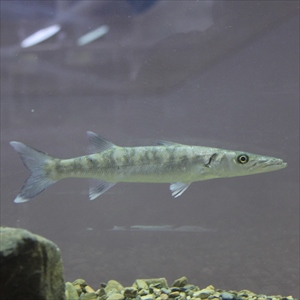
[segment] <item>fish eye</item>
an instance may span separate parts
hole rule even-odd
[[[237,162],[241,164],[246,164],[249,160],[249,156],[245,154],[239,154],[241,155],[237,156]]]

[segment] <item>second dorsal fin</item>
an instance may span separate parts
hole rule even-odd
[[[111,148],[117,147],[116,145],[104,138],[98,135],[93,132],[89,131],[87,131],[87,134],[90,145],[88,149],[89,153],[96,153],[101,152],[107,150]]]

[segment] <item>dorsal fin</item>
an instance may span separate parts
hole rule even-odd
[[[87,131],[87,134],[90,145],[88,149],[89,153],[96,153],[104,151],[114,147],[116,147],[116,145],[104,138],[98,135],[93,132],[89,131]]]
[[[182,146],[182,144],[177,143],[164,140],[158,140],[157,143],[158,145],[167,146]]]

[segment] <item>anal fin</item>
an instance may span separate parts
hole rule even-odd
[[[177,182],[175,183],[171,183],[170,185],[170,189],[172,193],[172,196],[175,198],[180,196],[184,193],[191,183],[187,183]]]
[[[90,200],[94,200],[95,199],[99,196],[104,193],[109,189],[115,185],[117,183],[108,182],[101,180],[96,179],[92,179],[90,184],[89,195]]]

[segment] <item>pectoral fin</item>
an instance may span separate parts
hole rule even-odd
[[[175,198],[181,196],[184,192],[189,187],[190,183],[189,183],[175,182],[177,183],[173,183],[170,185],[170,189],[172,193],[172,196]]]
[[[90,184],[89,195],[90,200],[94,200],[95,199],[99,196],[104,193],[109,189],[115,185],[117,183],[107,182],[102,180],[92,179]]]

